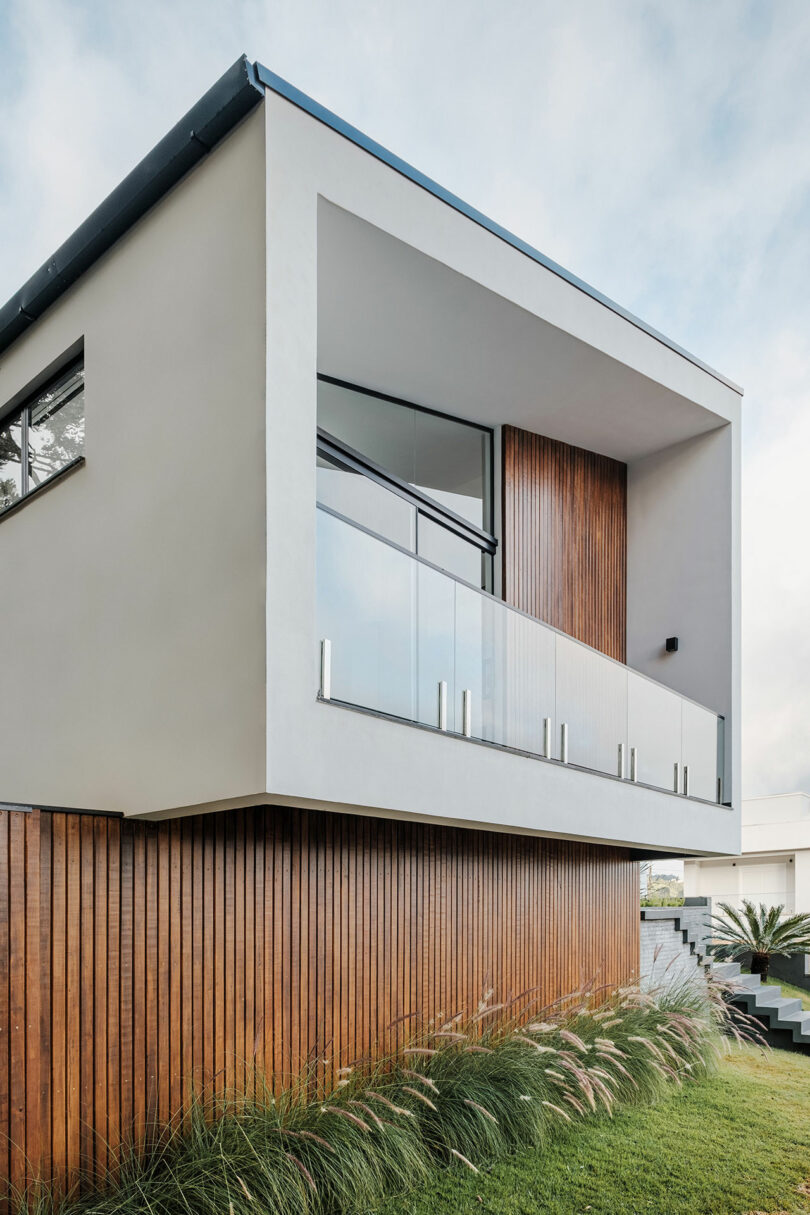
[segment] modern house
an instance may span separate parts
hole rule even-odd
[[[638,859],[655,855],[719,855],[739,850],[739,388],[675,344],[259,65],[239,60],[0,312],[0,1003],[0,1173],[20,1182],[27,1167],[70,1179],[184,1104],[191,1086],[220,1092],[244,1082],[254,1065],[280,1079],[308,1064],[318,1074],[406,1035],[413,1015],[450,1017],[489,989],[543,1005],[589,981],[615,985],[638,969]]]
[[[687,861],[684,866],[684,891],[686,896],[710,896],[714,902],[723,901],[739,907],[744,899],[770,906],[783,904],[787,913],[810,913],[810,796],[802,792],[742,800],[741,855]]]

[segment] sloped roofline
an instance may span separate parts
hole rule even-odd
[[[8,348],[30,325],[228,133],[263,99],[265,89],[271,90],[454,209],[742,396],[742,388],[608,297],[355,128],[261,64],[250,62],[243,54],[203,96],[0,310],[0,352]]]

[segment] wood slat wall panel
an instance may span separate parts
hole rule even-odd
[[[502,544],[503,594],[506,601],[622,662],[626,661],[626,465],[613,459],[507,425],[502,433],[503,484]]]
[[[80,1172],[102,1174],[117,1143],[142,1139],[150,1117],[179,1113],[193,1088],[211,1093],[252,1079],[262,1067],[281,1084],[306,1063],[326,1082],[335,1066],[391,1048],[409,1033],[409,1014],[432,1017],[474,1008],[486,987],[506,996],[536,987],[542,1004],[593,980],[609,984],[624,981],[638,966],[638,870],[625,849],[281,808],[257,809],[158,823],[40,811],[0,813],[0,1166],[17,1186],[31,1169],[70,1185]]]

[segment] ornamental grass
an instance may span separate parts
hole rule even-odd
[[[707,984],[673,983],[652,991],[629,985],[606,993],[587,988],[538,1011],[530,994],[498,1004],[488,992],[475,1012],[425,1025],[399,1053],[374,1065],[339,1069],[334,1088],[316,1097],[305,1082],[277,1098],[261,1083],[251,1096],[237,1095],[217,1104],[194,1103],[184,1122],[155,1131],[146,1151],[125,1153],[100,1188],[56,1202],[43,1186],[16,1201],[22,1215],[78,1215],[333,1215],[372,1210],[382,1200],[425,1183],[440,1168],[477,1172],[519,1148],[542,1147],[554,1137],[573,1134],[581,1120],[612,1117],[618,1107],[653,1101],[666,1088],[699,1082],[730,1041],[762,1041],[754,1021],[728,1004],[725,985],[709,978]]]

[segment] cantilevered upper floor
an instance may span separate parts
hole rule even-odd
[[[0,670],[0,800],[155,815],[263,801],[327,807],[616,842],[672,853],[735,851],[739,837],[739,390],[721,376],[262,68],[240,60],[0,314]]]

